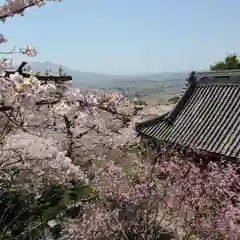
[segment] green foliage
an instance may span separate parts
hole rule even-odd
[[[136,172],[138,171],[135,171],[131,169],[131,171],[130,169],[127,173],[127,177],[130,183],[137,184],[141,183],[140,182],[140,177],[138,173]]]
[[[147,103],[140,99],[134,99],[133,101],[134,105],[143,106],[147,106]]]
[[[231,54],[226,57],[223,61],[220,61],[209,67],[213,71],[223,70],[240,69],[240,60],[237,54],[235,53],[233,54]]]
[[[23,196],[25,195],[15,191],[2,191],[0,194],[0,240],[21,236],[21,239],[38,239],[38,236],[43,234],[43,230],[48,227],[48,221],[55,219],[59,219],[61,220],[69,214],[69,206],[78,201],[90,201],[95,199],[98,195],[96,191],[90,187],[85,185],[80,185],[74,184],[72,188],[67,188],[57,185],[52,186],[46,189],[37,200],[34,195]],[[30,236],[34,236],[34,238],[30,238]]]

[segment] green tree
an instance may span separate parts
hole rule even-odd
[[[213,71],[223,70],[236,69],[240,69],[240,60],[237,54],[236,53],[232,53],[234,54],[231,54],[225,57],[226,58],[222,61],[219,61],[213,65],[209,67]]]

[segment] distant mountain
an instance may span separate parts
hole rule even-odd
[[[44,62],[33,62],[29,63],[34,73],[39,72],[44,73],[47,69],[51,69],[52,73],[57,73],[60,66],[62,68],[67,75],[71,75],[73,79],[73,85],[80,87],[80,86],[85,87],[93,86],[97,83],[101,83],[99,82],[104,81],[107,79],[112,79],[109,75],[96,73],[83,72],[71,69],[67,67],[60,64],[56,64],[48,61]]]
[[[40,72],[44,73],[47,69],[51,69],[53,73],[57,73],[60,66],[69,76],[70,74],[73,78],[73,85],[77,87],[101,87],[105,88],[106,86],[115,85],[120,81],[121,83],[120,85],[132,83],[137,83],[144,82],[148,83],[155,82],[160,82],[164,84],[179,84],[179,80],[185,80],[188,74],[187,72],[171,73],[144,74],[128,75],[112,75],[96,73],[87,72],[83,72],[71,69],[67,67],[60,64],[56,64],[48,61],[44,62],[31,62],[30,65],[34,72]]]
[[[65,66],[47,61],[48,62],[35,62],[29,63],[34,73],[39,72],[44,73],[47,69],[51,69],[52,73],[57,73],[60,66],[66,74],[71,75],[73,79],[72,84],[75,87],[96,88],[98,89],[115,90],[119,91],[130,98],[138,97],[139,98],[144,98],[144,100],[151,98],[157,99],[159,101],[174,96],[180,92],[184,86],[186,82],[186,78],[189,72],[158,73],[152,74],[121,75],[114,75],[95,73],[87,72],[83,72],[71,69]]]

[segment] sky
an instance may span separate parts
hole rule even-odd
[[[240,54],[240,19],[239,15],[240,7],[240,0],[203,0],[199,1],[187,0],[65,0],[61,3],[48,3],[40,8],[36,7],[27,9],[24,17],[17,16],[7,19],[6,23],[1,23],[0,31],[9,39],[9,43],[1,45],[1,51],[10,51],[15,45],[21,47],[27,44],[35,46],[39,55],[31,59],[16,55],[12,56],[15,62],[22,60],[43,62],[48,61],[65,65],[66,67],[86,72],[93,72],[115,74],[134,74],[187,71],[208,69],[209,65],[224,58],[227,54],[235,52]],[[0,0],[1,4],[5,0]]]

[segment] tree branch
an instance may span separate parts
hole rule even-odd
[[[44,99],[42,100],[41,100],[37,102],[36,101],[36,106],[49,105],[53,104],[57,104],[60,100],[53,100],[51,101]],[[9,111],[15,109],[11,106],[5,105],[0,105],[0,112],[2,112]]]
[[[27,8],[35,6],[38,6],[37,2],[35,1],[19,9],[18,11],[14,12],[15,15],[16,14],[18,14],[25,11]],[[13,15],[13,13],[12,13],[10,12],[6,12],[4,15],[0,16],[0,18],[3,22],[7,17],[9,17]],[[45,2],[43,0],[40,2]],[[7,5],[9,4],[5,4],[3,5]],[[37,1],[39,2],[41,1]]]
[[[0,54],[10,54],[17,53],[19,52],[14,52],[16,48],[16,46],[14,46],[14,47],[11,51],[7,52],[0,52]]]
[[[99,105],[97,107],[108,112],[113,113],[111,114],[121,115],[126,117],[130,117],[130,115],[128,114],[120,113],[115,110],[109,108]]]

